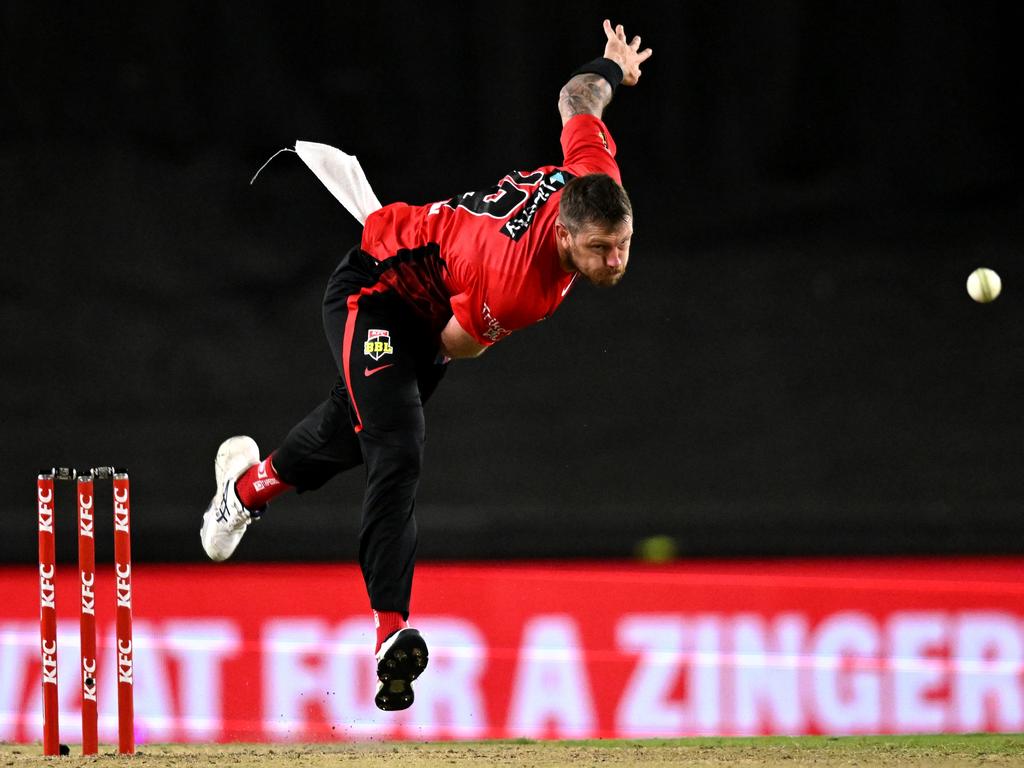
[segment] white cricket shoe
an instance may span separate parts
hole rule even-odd
[[[215,561],[224,561],[232,555],[242,538],[248,525],[261,514],[263,510],[250,510],[242,505],[235,491],[235,481],[246,470],[259,462],[259,450],[255,441],[247,436],[235,436],[224,441],[219,447],[215,461],[216,492],[204,514],[201,535],[202,544],[208,556]]]
[[[428,648],[418,629],[407,627],[397,631],[387,638],[376,655],[378,680],[375,703],[378,708],[385,711],[395,711],[407,709],[414,703],[414,693],[411,685],[420,675],[428,664]]]

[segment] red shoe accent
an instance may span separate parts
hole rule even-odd
[[[379,612],[375,610],[373,612],[376,631],[376,639],[375,654],[380,651],[382,645],[386,639],[399,630],[408,627],[407,623],[403,618],[400,612],[383,611]]]
[[[270,500],[294,488],[280,480],[273,465],[271,456],[247,469],[236,481],[236,492],[241,503],[250,510],[262,509]]]

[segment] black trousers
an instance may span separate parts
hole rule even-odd
[[[440,381],[447,366],[435,363],[440,342],[437,326],[418,315],[382,281],[381,265],[356,247],[345,256],[329,280],[323,303],[324,329],[340,375],[326,398],[293,428],[273,454],[273,464],[280,478],[301,492],[316,489],[341,472],[364,463],[366,470],[366,489],[363,501],[359,559],[372,609],[380,611],[396,611],[408,616],[417,541],[414,509],[423,456],[425,429],[423,406]]]

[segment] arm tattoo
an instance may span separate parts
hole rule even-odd
[[[610,84],[600,75],[588,73],[572,77],[562,88],[559,95],[558,108],[564,124],[573,116],[579,114],[591,114],[600,118],[605,107],[610,103],[612,96],[612,89]]]

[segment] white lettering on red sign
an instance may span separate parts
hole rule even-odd
[[[82,693],[85,700],[96,701],[96,670],[97,668],[95,659],[82,658]]]
[[[43,684],[57,685],[57,649],[56,642],[47,641],[43,640],[41,644],[42,672],[42,680]]]
[[[117,647],[118,682],[133,685],[133,674],[132,641],[128,641],[118,640]]]
[[[39,566],[41,608],[46,608],[55,610],[55,590],[54,586],[55,566],[52,564],[45,564],[41,563]]]
[[[881,693],[881,679],[879,659],[881,644],[880,632],[874,620],[868,615],[853,611],[845,611],[831,614],[821,622],[807,644],[807,653],[810,659],[811,684],[809,706],[825,733],[876,733],[882,730]]]
[[[444,616],[416,614],[412,620],[430,643],[431,664],[416,685],[416,705],[403,713],[380,713],[374,706],[373,625],[355,587],[325,609],[320,589],[307,594],[293,588],[310,578],[309,572],[274,571],[260,587],[267,600],[243,602],[228,599],[196,607],[185,592],[181,575],[170,569],[147,576],[147,615],[135,623],[136,640],[104,643],[96,664],[102,688],[132,681],[138,722],[152,740],[189,742],[357,739],[436,739],[577,736],[606,738],[758,733],[860,734],[936,730],[947,732],[1018,732],[1024,729],[1024,612],[1017,575],[959,583],[936,571],[920,592],[910,581],[890,590],[888,576],[826,591],[813,579],[809,595],[791,594],[766,577],[767,593],[749,587],[753,579],[709,581],[711,596],[664,588],[670,574],[659,570],[656,581],[634,572],[627,584],[601,580],[600,594],[566,580],[546,606],[575,606],[548,612],[512,600],[498,615],[469,596],[452,596]],[[42,680],[57,685],[56,642],[37,643],[39,622],[5,618],[0,607],[0,668],[12,671],[0,697],[0,741],[36,738],[23,724],[38,716],[39,649],[43,653]],[[553,576],[537,569],[508,567],[495,572],[510,583],[523,572],[541,584]],[[15,580],[0,572],[0,594],[12,594],[30,573],[24,568]],[[44,603],[53,603],[53,567],[40,567]],[[225,592],[251,587],[251,575],[227,576]],[[358,585],[358,572],[327,569],[333,577]],[[456,581],[480,577],[454,567]],[[439,574],[427,567],[428,583],[436,585]],[[88,684],[70,675],[62,684]],[[134,679],[134,659],[139,659],[140,678]],[[70,631],[60,645],[76,642]]]
[[[803,654],[808,632],[807,621],[801,614],[785,613],[770,619],[757,614],[740,614],[732,619],[732,647],[735,655],[734,704],[733,720],[736,733],[747,735],[758,735],[767,724],[771,730],[782,732],[801,732],[806,729],[805,708],[800,705],[801,697],[800,682]]]
[[[94,573],[82,570],[81,572],[81,613],[95,615],[95,597],[93,589],[95,578]]]
[[[889,654],[892,673],[892,711],[888,714],[899,728],[908,732],[938,732],[945,729],[946,706],[944,690],[948,681],[949,629],[946,616],[938,612],[899,612],[892,615],[889,621]]]
[[[668,733],[709,734],[720,732],[722,717],[722,619],[714,615],[685,616],[677,614],[625,614],[618,623],[616,635],[619,651],[637,658],[617,706],[615,714],[615,727],[622,736],[637,737]],[[687,695],[680,697],[673,692],[681,685]]]
[[[1024,659],[1024,633],[1020,622],[1014,616],[994,611],[965,613],[958,618],[952,631],[952,644],[959,673],[954,676],[951,685],[951,697],[954,710],[959,716],[957,730],[972,732],[994,729],[1004,731],[1019,730],[1024,718],[1024,682],[1021,678]]]
[[[39,487],[38,494],[38,527],[40,532],[53,533],[53,488],[44,489]]]
[[[131,568],[130,564],[122,564],[118,563],[115,568],[116,576],[116,584],[117,608],[131,608]]]
[[[114,503],[114,512],[115,532],[129,533],[129,509],[127,505],[129,494],[127,489],[123,489],[115,488],[113,493]]]
[[[518,737],[542,738],[551,734],[559,738],[583,738],[595,730],[596,718],[591,689],[582,656],[582,644],[576,619],[570,615],[555,614],[534,616],[525,624],[509,710],[509,730]]]
[[[93,516],[92,511],[94,502],[91,495],[87,496],[81,493],[79,495],[79,532],[80,536],[93,538]]]

